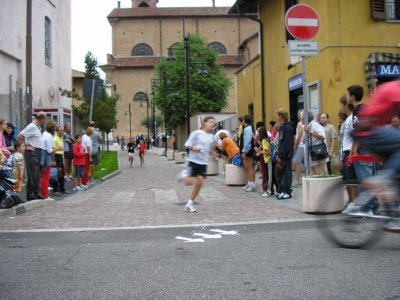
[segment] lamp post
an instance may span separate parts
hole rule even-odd
[[[190,105],[189,82],[189,64],[202,64],[202,66],[198,74],[204,76],[208,74],[207,70],[204,67],[204,62],[190,62],[190,36],[188,33],[188,35],[184,37],[184,47],[182,48],[173,48],[175,47],[168,48],[168,53],[167,60],[168,60],[172,61],[177,59],[174,55],[172,50],[185,50],[185,65],[186,87],[186,106],[187,126],[187,136],[191,135],[190,134]]]
[[[130,128],[130,138],[132,137],[131,130],[132,132],[131,128],[132,130],[131,123],[131,115],[132,117],[131,110],[131,105],[129,102],[129,108],[128,112],[129,114]],[[125,115],[127,115],[127,111],[125,111]]]
[[[152,95],[150,94],[145,94],[143,98],[144,102],[145,100],[147,105],[146,107],[147,119],[147,124],[146,128],[147,126],[148,136],[147,134],[148,139],[147,143],[147,147],[150,148],[150,129],[149,114],[148,110],[149,106],[149,97],[148,99],[147,95]],[[143,107],[142,103],[140,101],[140,107]]]

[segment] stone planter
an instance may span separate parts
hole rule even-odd
[[[339,212],[343,210],[345,205],[345,190],[337,190],[333,195],[331,188],[335,185],[341,183],[344,177],[340,176],[338,177],[316,178],[309,178],[303,177],[302,181],[303,203],[303,210],[308,213],[334,213]]]
[[[159,156],[165,156],[165,149],[163,148],[158,148],[157,153]]]
[[[248,179],[246,171],[244,167],[242,166],[238,166],[231,164],[229,164],[225,166],[226,172],[225,176],[226,174],[225,181],[226,185],[245,185],[248,183]]]
[[[175,158],[175,152],[173,150],[169,150],[168,152],[167,150],[167,160],[174,160]]]
[[[187,152],[177,152],[179,153],[175,153],[175,162],[176,164],[185,163],[186,153]]]
[[[208,165],[207,168],[207,175],[218,175],[219,173],[219,161],[217,160],[211,160]]]

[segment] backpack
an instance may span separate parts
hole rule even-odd
[[[277,150],[276,144],[274,142],[270,142],[271,153],[270,156],[272,162],[276,162],[276,155],[278,151]]]

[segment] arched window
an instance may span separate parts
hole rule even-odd
[[[149,56],[153,55],[153,53],[152,49],[149,45],[142,43],[135,46],[132,51],[132,56]]]
[[[218,42],[213,42],[209,44],[208,47],[212,48],[217,52],[220,54],[227,54],[227,53],[226,49],[224,45]]]
[[[133,100],[136,101],[142,101],[146,98],[146,94],[143,92],[140,92],[136,93]]]
[[[181,43],[177,42],[173,44],[169,47],[172,48],[178,48],[180,44]]]
[[[149,7],[148,3],[144,2],[142,2],[137,6],[140,7]]]

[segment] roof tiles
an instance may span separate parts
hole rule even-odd
[[[131,18],[154,17],[168,17],[205,16],[205,17],[212,16],[218,16],[229,17],[228,12],[231,7],[178,7],[153,8],[147,7],[138,7],[136,8],[119,8],[113,9],[111,13],[108,16],[108,18]]]

